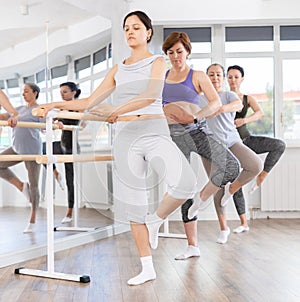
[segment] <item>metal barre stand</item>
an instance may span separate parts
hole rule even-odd
[[[47,165],[46,188],[47,215],[47,271],[39,270],[32,269],[20,268],[15,269],[15,274],[36,276],[41,277],[71,281],[74,281],[82,283],[86,283],[90,282],[90,277],[87,275],[77,275],[67,274],[55,272],[54,267],[54,221],[53,198],[53,161],[48,161]],[[52,142],[52,119],[57,116],[51,111],[47,114],[46,121],[46,155],[49,157],[53,157]]]

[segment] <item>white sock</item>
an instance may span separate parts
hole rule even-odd
[[[127,283],[129,285],[139,285],[151,280],[153,280],[156,278],[156,274],[153,265],[152,256],[145,256],[147,257],[142,257],[140,258],[142,266],[142,272],[136,276],[128,280]]]
[[[192,206],[189,208],[188,213],[188,217],[190,220],[194,218],[198,213],[200,209],[203,205],[204,201],[201,200],[200,196],[200,192],[197,192],[194,197]]]
[[[195,246],[189,245],[184,253],[180,254],[175,257],[175,260],[185,260],[191,257],[199,257],[200,255],[200,250],[198,246]]]
[[[229,234],[230,234],[230,230],[228,226],[227,229],[228,230],[221,230],[219,234],[219,236],[217,240],[217,243],[224,244],[227,242]]]
[[[236,233],[248,232],[250,228],[249,227],[249,226],[240,225],[240,226],[234,229],[233,232]]]
[[[146,216],[145,220],[146,226],[148,230],[149,238],[149,242],[152,249],[156,249],[158,245],[158,235],[159,229],[162,224],[164,220],[158,216],[156,212],[154,214],[150,214]]]
[[[35,230],[35,223],[29,223],[23,231],[23,233],[33,233]]]

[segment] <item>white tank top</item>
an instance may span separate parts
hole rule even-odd
[[[118,69],[115,75],[116,88],[113,94],[112,102],[114,106],[119,106],[125,103],[134,98],[138,95],[146,91],[150,79],[153,62],[159,57],[163,57],[160,55],[154,55],[144,59],[136,63],[128,65],[122,64],[118,64]],[[159,80],[158,85],[161,85],[161,91],[160,96],[156,100],[146,107],[133,111],[129,112],[123,115],[157,114],[163,114],[162,103],[162,98],[161,96],[162,92],[164,79],[161,80]]]

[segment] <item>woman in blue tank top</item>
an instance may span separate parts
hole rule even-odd
[[[176,256],[175,259],[180,260],[186,259],[190,257],[200,256],[200,252],[197,239],[197,214],[200,208],[208,207],[208,198],[218,191],[228,182],[233,181],[237,176],[239,172],[239,163],[229,150],[212,138],[209,132],[204,118],[211,115],[218,110],[221,104],[220,100],[208,77],[204,72],[191,69],[187,64],[186,60],[191,51],[191,45],[190,40],[187,34],[183,32],[173,32],[165,40],[163,46],[163,50],[168,56],[173,67],[167,72],[163,92],[163,99],[164,111],[167,117],[171,134],[173,140],[189,160],[191,152],[194,152],[201,156],[202,160],[213,164],[214,167],[209,174],[209,182],[195,195],[194,199],[189,199],[181,206],[182,214],[182,218],[188,242],[188,246],[185,252]],[[199,94],[204,93],[209,101],[207,105],[200,109],[199,104]],[[185,117],[185,113],[189,113],[189,116]]]

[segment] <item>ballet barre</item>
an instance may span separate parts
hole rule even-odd
[[[49,156],[45,155],[17,154],[13,155],[9,154],[10,155],[0,155],[0,161],[35,161],[39,164],[62,163],[87,162],[102,161],[109,161],[113,160],[113,156],[111,155],[92,155],[94,154],[88,155],[53,155]]]
[[[45,155],[40,155],[36,156],[36,159],[35,159],[38,164],[61,163],[67,163],[84,162],[105,161],[109,161],[113,160],[113,159],[112,155],[92,155],[94,154],[88,155],[90,154],[84,155],[71,155],[65,154],[67,155],[53,155],[49,156]]]
[[[51,112],[55,118],[62,118],[78,120],[97,121],[103,122],[107,122],[107,117],[102,116],[95,114],[87,112],[73,112],[62,110],[53,109]],[[117,121],[123,121],[127,122],[132,121],[140,121],[144,120],[161,119],[165,119],[165,115],[163,114],[143,114],[141,115],[122,115],[117,117]],[[32,111],[32,115],[44,117],[44,110],[40,108],[34,108]]]
[[[78,275],[61,273],[55,272],[54,263],[54,221],[53,198],[53,163],[56,159],[59,163],[60,157],[53,155],[52,141],[52,137],[53,131],[52,124],[53,118],[57,118],[56,114],[51,111],[46,115],[46,156],[39,157],[43,162],[46,158],[47,169],[46,186],[47,218],[47,270],[39,270],[33,269],[19,268],[15,269],[15,274],[35,276],[47,278],[57,279],[70,281],[74,281],[82,283],[86,283],[90,282],[90,277],[86,275]],[[76,155],[77,160],[79,155]],[[65,154],[60,156],[66,156]],[[85,162],[87,159],[85,156]],[[94,154],[93,157],[94,160]]]
[[[43,129],[46,128],[46,123],[32,122],[26,122],[18,121],[16,127],[27,128],[39,128]],[[73,131],[77,126],[68,125],[64,125],[61,129],[57,124],[53,124],[52,127],[53,130],[57,130],[57,129],[69,131]],[[9,126],[7,121],[0,121],[0,126],[7,127],[5,126]]]
[[[77,120],[96,121],[101,121],[103,122],[107,120],[95,114],[86,113],[84,112],[74,112],[54,109],[50,111],[52,116],[56,118],[63,118]],[[38,108],[34,108],[32,111],[32,115],[37,116],[44,117],[45,111],[44,109]]]

